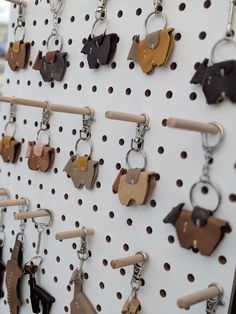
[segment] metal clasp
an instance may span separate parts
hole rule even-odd
[[[139,122],[136,128],[136,132],[135,139],[134,137],[131,141],[131,149],[135,151],[142,150],[144,146],[144,138],[146,131],[148,131],[150,129],[149,126],[149,119],[148,115],[144,114],[143,114],[146,118],[146,120],[144,124],[140,123]]]
[[[23,12],[24,6],[22,1],[21,1],[18,7],[18,12],[17,25],[18,27],[22,27],[24,21],[23,18]]]
[[[153,4],[155,8],[155,13],[161,12],[162,10],[162,4],[163,0],[153,0]]]
[[[92,123],[94,120],[94,113],[92,109],[90,107],[91,114],[89,115],[83,115],[82,120],[83,126],[81,130],[80,131],[80,138],[84,140],[89,140],[91,137],[91,127]]]
[[[81,228],[84,230],[85,235],[81,237],[81,244],[80,248],[77,252],[78,257],[80,261],[80,265],[79,272],[83,273],[82,272],[82,270],[84,262],[88,260],[89,256],[89,252],[87,246],[87,229],[84,227]]]
[[[234,37],[234,31],[232,26],[233,26],[234,11],[235,9],[236,1],[234,0],[230,0],[230,5],[228,21],[227,28],[225,36],[225,39],[232,39],[230,38]]]
[[[95,10],[95,19],[98,20],[105,20],[107,16],[106,4],[108,0],[98,0],[97,3],[97,8]]]
[[[214,286],[218,288],[220,292],[218,298],[216,299],[208,299],[207,302],[206,313],[208,314],[212,314],[216,313],[216,312],[219,307],[219,306],[223,306],[225,304],[223,300],[223,291],[224,293],[222,286],[216,283],[212,283],[214,284],[209,285],[209,287],[213,287]]]

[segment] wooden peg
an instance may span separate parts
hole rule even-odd
[[[84,229],[81,229],[68,231],[56,233],[55,238],[58,240],[70,239],[75,238],[82,237],[86,235],[87,236],[93,236],[95,232],[96,231],[92,228],[86,228],[86,233]]]
[[[116,120],[126,121],[130,122],[134,122],[144,124],[148,122],[147,120],[147,116],[143,114],[140,115],[127,113],[121,112],[111,111],[107,111],[105,114],[106,118]]]
[[[34,218],[50,216],[49,212],[43,209],[39,209],[41,210],[32,211],[17,213],[14,214],[14,219],[17,220],[21,220]]]
[[[219,133],[220,131],[220,130],[215,124],[198,122],[194,121],[181,119],[175,118],[172,117],[172,118],[167,119],[167,126],[173,128],[177,128],[181,129],[194,131],[204,133],[213,134],[215,135]]]
[[[22,198],[18,199],[10,200],[4,200],[0,201],[0,207],[8,207],[28,205],[28,203],[26,199]]]
[[[192,305],[200,303],[209,299],[218,297],[222,292],[219,288],[218,285],[213,285],[211,286],[210,286],[206,289],[203,290],[186,296],[178,299],[177,302],[178,307],[182,309],[189,309]]]
[[[4,189],[0,189],[0,196],[7,196],[8,195],[8,191]]]
[[[133,265],[138,263],[142,263],[146,262],[149,258],[147,253],[140,252],[136,254],[135,255],[119,259],[113,260],[111,262],[111,267],[114,269],[121,268],[126,266]]]

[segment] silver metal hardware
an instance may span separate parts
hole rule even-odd
[[[0,208],[0,248],[4,246],[5,240],[4,224],[3,223],[3,212],[5,208]],[[0,189],[3,190],[7,193],[4,196],[4,198],[10,199],[10,195],[8,191],[5,189]]]
[[[38,143],[41,142],[40,139],[40,135],[41,133],[46,134],[47,140],[45,143],[45,145],[49,145],[50,141],[50,130],[49,132],[48,127],[50,116],[50,111],[46,108],[44,108],[42,114],[42,119],[40,123],[40,128],[37,133],[37,141]]]
[[[234,0],[230,0],[230,5],[228,21],[227,26],[225,37],[226,40],[226,38],[230,38],[234,37],[234,30],[232,26],[233,26],[234,11],[235,9],[236,1]]]
[[[24,9],[24,5],[22,1],[21,1],[19,5],[18,6],[18,14],[16,26],[14,30],[15,42],[16,40],[16,34],[19,29],[23,28],[23,33],[22,40],[24,40],[25,34],[24,18],[23,15]]]
[[[162,4],[163,0],[153,0],[153,3],[155,10],[156,13],[160,12],[162,9]]]
[[[57,29],[58,23],[58,15],[64,3],[64,0],[50,0],[50,7],[52,15],[52,30],[50,35],[47,40],[47,44],[46,44],[48,51],[49,49],[49,45],[52,38],[55,38],[55,40],[58,40],[59,48],[60,52],[62,50],[63,44],[63,39],[61,35],[59,34]],[[56,6],[56,2],[58,3]]]
[[[224,293],[223,289],[221,285],[217,283],[213,283],[208,287],[214,287],[214,286],[218,288],[219,290],[219,296],[215,299],[209,299],[207,300],[206,313],[208,314],[212,314],[216,313],[216,312],[219,307],[219,306],[223,306],[225,304],[223,300],[223,293]]]
[[[17,237],[18,239],[20,235],[21,237],[21,242],[24,242],[24,237],[25,237],[24,233],[26,224],[24,220],[21,220],[20,223],[19,227],[20,231],[17,235]],[[27,205],[20,205],[19,208],[19,213],[26,212],[28,212],[30,208],[30,203],[29,199],[28,199],[24,197],[20,198],[24,200],[25,200],[26,204]]]
[[[5,134],[10,136],[13,137],[14,137],[16,130],[16,122],[15,124],[16,118],[16,107],[15,105],[11,103],[10,107],[9,118],[9,119],[5,126]]]
[[[87,246],[87,229],[84,227],[82,227],[82,230],[84,230],[85,235],[81,237],[81,244],[80,248],[77,252],[78,257],[80,261],[80,265],[79,272],[82,272],[84,262],[88,260],[89,256],[89,252]]]
[[[106,5],[106,4],[108,0],[98,0],[97,3],[97,8],[95,10],[95,19],[98,20],[105,20],[107,16]]]

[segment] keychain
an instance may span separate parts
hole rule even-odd
[[[88,260],[89,256],[89,252],[87,246],[87,238],[86,236],[87,230],[85,227],[81,228],[85,231],[85,235],[81,237],[81,246],[79,251],[77,251],[77,254],[80,261],[80,269],[76,268],[74,272],[72,274],[70,281],[70,285],[74,285],[74,297],[70,304],[71,310],[70,314],[79,314],[77,313],[86,314],[95,314],[97,313],[93,306],[84,293],[82,289],[83,289],[83,281],[84,277],[83,268],[84,262]]]
[[[131,149],[127,152],[126,157],[126,163],[127,169],[122,168],[119,173],[113,185],[113,193],[118,193],[120,201],[122,205],[130,206],[134,201],[137,205],[141,205],[145,204],[148,198],[155,186],[156,181],[155,178],[155,172],[149,172],[145,170],[147,162],[146,155],[143,150],[144,144],[144,137],[147,130],[149,130],[149,118],[145,113],[144,115],[146,118],[144,124],[138,123],[136,130],[136,136],[132,139],[131,144]],[[142,168],[133,168],[130,163],[130,158],[132,153],[140,154],[143,159],[144,164]]]
[[[14,42],[11,42],[9,46],[8,51],[6,55],[6,59],[12,71],[17,71],[17,70],[26,68],[29,60],[31,46],[29,42],[24,42],[25,36],[25,22],[23,17],[24,5],[22,1],[21,1],[19,5],[17,22],[14,31]],[[22,30],[23,34],[21,39],[17,41],[16,37],[18,30]]]
[[[127,59],[138,62],[141,67],[143,72],[147,74],[153,74],[155,67],[160,67],[167,64],[173,49],[174,43],[173,34],[174,28],[166,28],[167,24],[167,19],[162,10],[162,0],[153,0],[154,8],[154,12],[151,12],[147,17],[144,24],[145,28],[145,36],[143,40],[140,40],[140,35],[135,35],[133,38],[133,42]],[[163,29],[156,31],[152,33],[148,33],[148,29],[147,28],[149,19],[154,15],[157,17],[161,17],[164,23],[163,25]]]
[[[198,67],[193,77],[190,82],[194,84],[201,84],[206,100],[208,104],[216,104],[223,101],[225,99],[231,100],[231,102],[236,103],[235,79],[236,79],[236,60],[229,60],[215,63],[215,52],[218,47],[223,44],[228,44],[230,43],[235,44],[234,37],[234,31],[232,27],[233,20],[236,1],[234,0],[230,0],[230,9],[228,23],[226,32],[224,37],[217,42],[212,48],[210,60],[212,64],[209,64],[209,59],[205,59]]]
[[[209,170],[214,153],[221,143],[223,139],[224,133],[222,126],[215,122],[210,123],[214,125],[219,129],[217,141],[214,145],[210,145],[209,135],[205,133],[202,134],[202,146],[204,151],[205,161],[200,179],[198,182],[194,183],[190,191],[190,200],[194,211],[191,211],[184,209],[184,202],[175,207],[167,216],[164,220],[164,223],[170,223],[175,226],[180,245],[184,248],[198,250],[203,255],[210,256],[223,238],[225,233],[229,233],[231,230],[229,223],[213,216],[213,215],[218,209],[221,203],[221,193],[217,186],[211,181]],[[217,195],[217,204],[214,209],[204,208],[198,205],[198,203],[195,198],[195,193],[200,187],[203,193],[208,193],[211,189]]]
[[[75,187],[81,189],[84,185],[88,189],[92,189],[96,181],[98,174],[98,170],[99,162],[91,159],[92,151],[93,148],[91,140],[91,124],[94,119],[94,115],[93,110],[90,108],[91,113],[89,116],[83,115],[83,127],[80,131],[80,136],[76,143],[75,148],[76,155],[73,155],[69,160],[63,170],[70,176]],[[81,156],[78,151],[78,147],[81,142],[87,143],[90,148],[89,154]]]
[[[108,0],[97,0],[98,2],[97,8],[95,11],[95,21],[92,28],[92,31],[85,43],[83,48],[81,52],[87,55],[88,64],[90,69],[93,69],[97,68],[101,65],[106,65],[110,63],[114,56],[116,51],[118,42],[119,42],[119,38],[116,33],[106,34],[108,24],[107,19],[106,4]],[[101,34],[95,37],[94,33],[95,29],[98,23],[104,23],[106,27],[104,33]]]
[[[53,164],[55,156],[55,149],[49,146],[50,142],[50,131],[48,130],[48,126],[50,115],[50,111],[46,108],[44,108],[43,111],[42,116],[42,120],[40,124],[40,128],[37,133],[37,143],[31,141],[28,143],[28,147],[26,155],[26,158],[28,158],[28,166],[30,170],[45,172],[49,171]],[[42,135],[46,135],[46,141],[47,142],[43,143],[42,139],[40,139]]]
[[[0,153],[2,157],[4,162],[16,163],[20,154],[21,148],[21,142],[16,141],[14,137],[15,136],[16,128],[16,109],[15,105],[11,104],[10,109],[9,119],[5,126],[5,133],[2,138],[0,142]]]
[[[20,223],[20,232],[16,235],[15,244],[11,255],[11,259],[7,262],[6,275],[7,299],[9,306],[10,314],[14,314],[18,313],[18,311],[22,304],[21,299],[21,281],[23,274],[22,266],[23,256],[23,252],[25,236],[24,232],[25,230],[25,223],[23,219]],[[22,213],[23,211],[28,212],[30,207],[29,200],[25,198],[22,198],[26,201],[27,205],[23,205],[19,207],[19,212]]]
[[[50,35],[48,38],[46,46],[47,46],[47,51],[46,55],[43,55],[42,51],[39,51],[38,55],[33,66],[33,70],[39,70],[44,81],[46,82],[50,82],[54,80],[58,81],[62,81],[66,71],[66,65],[67,57],[68,53],[62,51],[63,45],[63,38],[58,32],[57,28],[58,24],[58,15],[64,3],[64,0],[50,0],[51,12],[53,16],[53,27]],[[53,39],[55,42],[58,42],[59,50],[50,50],[50,43]],[[56,7],[56,1],[59,4]]]

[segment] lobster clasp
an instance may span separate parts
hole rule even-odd
[[[216,313],[216,312],[219,307],[219,306],[223,306],[225,304],[223,300],[223,291],[224,293],[222,286],[216,283],[212,283],[214,284],[209,285],[209,287],[217,287],[219,290],[219,296],[215,299],[208,299],[207,302],[206,313],[208,314],[212,314]]]

